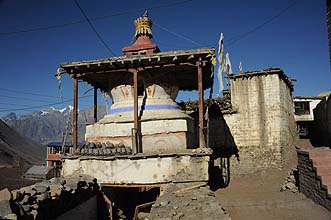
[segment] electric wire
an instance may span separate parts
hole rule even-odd
[[[154,25],[167,32],[173,34],[173,35],[185,40],[197,46],[202,46],[202,44],[198,43],[195,41],[183,35],[179,34],[164,27],[163,27],[155,22],[153,22]]]
[[[42,94],[36,92],[38,91],[33,91],[25,90],[27,91],[17,90],[13,90],[5,88],[0,88],[1,91],[5,91],[13,93],[18,93],[26,95],[30,95],[43,97],[54,98],[60,98],[57,96],[48,95]]]
[[[194,1],[192,0],[182,0],[184,1],[169,2],[167,3],[154,6],[137,9],[129,10],[113,14],[95,17],[88,20],[93,21],[94,21],[107,19],[118,16],[140,12],[142,12],[146,10],[152,10],[161,8],[165,7],[169,7],[177,5],[186,3],[187,2]],[[4,32],[0,32],[0,35],[13,35],[23,33],[35,32],[49,30],[54,29],[61,28],[82,23],[86,22],[86,20],[76,20],[78,21],[67,22],[67,23],[51,25],[43,27],[32,28],[28,29],[23,29],[15,31]]]
[[[19,100],[24,100],[37,102],[41,102],[46,103],[44,102],[49,102],[49,100],[31,99],[32,98],[30,98],[15,96],[4,95],[0,94],[0,97],[12,99]]]
[[[297,1],[299,0],[295,0],[286,7],[271,17],[255,27],[250,30],[246,32],[231,38],[230,39],[226,44],[225,42],[225,46],[229,47],[233,45],[237,42],[241,40],[251,34],[257,31],[281,16],[282,15],[299,2]]]
[[[62,103],[62,101],[60,102],[50,103],[42,105],[35,106],[24,108],[17,108],[4,110],[0,110],[0,112],[7,112],[14,111],[29,110],[39,108],[48,107],[52,105],[59,105],[66,102],[70,102],[74,100],[72,99],[67,99],[69,100],[64,100]],[[85,95],[87,96],[82,96],[77,99],[80,99],[94,96],[92,95]]]
[[[81,12],[82,14],[85,18],[87,22],[96,35],[100,41],[104,46],[113,56],[117,56],[114,52],[106,43],[98,32],[95,28],[90,20],[80,5],[77,0],[74,0],[75,3]]]

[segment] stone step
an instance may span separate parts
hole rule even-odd
[[[324,166],[326,167],[321,166],[317,166],[316,169],[316,174],[319,176],[327,175],[331,175],[331,166]]]
[[[331,175],[323,175],[325,176],[321,176],[321,180],[322,184],[327,185],[331,185]]]
[[[331,150],[312,150],[314,151],[310,151],[309,154],[310,159],[321,158],[327,158],[331,159]]]
[[[327,192],[330,198],[331,198],[331,184],[327,184],[326,186],[327,188]]]
[[[331,157],[330,159],[328,158],[317,158],[313,159],[313,166],[316,167],[331,167]]]

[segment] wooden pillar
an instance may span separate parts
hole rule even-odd
[[[200,148],[204,148],[205,146],[204,135],[203,131],[204,127],[204,122],[203,124],[204,119],[203,114],[203,109],[204,95],[202,75],[202,69],[201,62],[197,62],[198,72],[198,90],[199,98],[198,102],[199,106],[199,146]]]
[[[74,92],[73,115],[73,149],[73,153],[75,153],[77,148],[77,144],[78,138],[77,131],[78,125],[77,127],[78,117],[78,80],[75,76],[74,81]]]
[[[132,149],[134,154],[137,153],[139,153],[138,138],[138,99],[138,72],[136,69],[132,69],[129,71],[133,73],[133,83],[134,91],[133,89],[134,101],[134,125],[132,133]]]
[[[98,122],[97,121],[97,89],[98,88],[94,87],[94,123]]]

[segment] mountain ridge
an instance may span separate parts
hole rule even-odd
[[[72,106],[69,105],[68,107],[58,110],[53,107],[32,112],[28,114],[21,115],[17,115],[14,113],[10,113],[3,117],[2,118],[11,128],[15,129],[18,133],[35,141],[44,145],[52,141],[62,141],[63,134],[66,130],[68,126],[68,122],[72,123]],[[78,111],[78,140],[83,141],[85,136],[86,124],[93,123],[93,107],[92,107]],[[98,108],[98,119],[102,118],[106,113],[106,107],[99,105]],[[67,138],[67,141],[71,141],[72,139],[70,134]],[[68,133],[71,133],[71,125],[69,127]]]

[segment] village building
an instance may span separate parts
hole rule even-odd
[[[296,123],[298,135],[303,138],[310,138],[313,127],[314,117],[314,113],[313,111],[319,102],[320,103],[323,99],[323,97],[319,96],[298,96],[294,97],[294,115]]]
[[[47,145],[46,165],[48,167],[55,167],[60,168],[62,167],[61,156],[67,154],[73,154],[73,144],[71,143],[64,143],[64,144],[61,142],[49,142]],[[77,144],[80,145],[82,145],[82,143]]]

